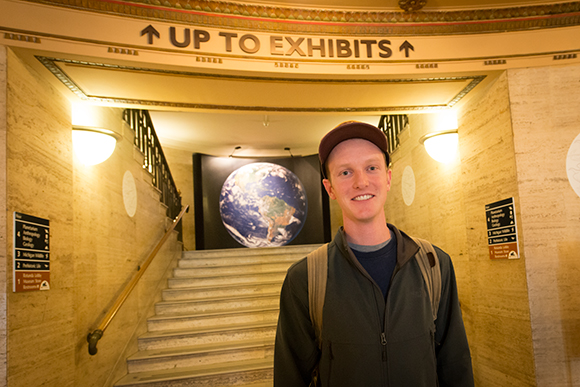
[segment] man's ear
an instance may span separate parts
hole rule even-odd
[[[330,180],[326,179],[323,179],[323,184],[329,196],[332,200],[336,200],[336,197],[333,192],[332,186]]]
[[[387,186],[387,191],[390,191],[391,187],[391,180],[392,178],[391,169],[387,169],[387,182],[388,188]]]

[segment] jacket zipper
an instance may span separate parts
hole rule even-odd
[[[387,325],[387,319],[388,307],[386,299],[385,302],[385,313],[383,317],[377,307],[379,325],[379,329],[382,330],[380,337],[380,343],[382,347],[382,359],[384,363],[384,374],[387,387],[389,383],[388,381],[389,377],[387,358],[387,341],[386,337]],[[370,282],[374,290],[375,287],[378,288],[378,286],[374,281],[366,272],[362,266],[356,258],[348,246],[346,246],[347,253],[351,259],[351,260],[358,269]],[[388,292],[391,286],[394,277],[399,268],[398,262],[397,264],[391,278],[387,292],[387,298],[388,300]],[[377,305],[376,292],[372,291],[375,297],[375,305]],[[382,325],[381,324],[381,317],[383,318]]]
[[[384,363],[384,368],[386,385],[389,386],[389,372],[388,365],[387,344],[388,344],[386,336],[388,321],[389,306],[388,304],[390,287],[391,287],[395,276],[400,269],[398,263],[397,263],[394,270],[390,280],[386,298],[385,303],[385,310],[383,319],[383,323],[381,336],[382,354],[382,359]]]
[[[385,332],[382,332],[381,335],[381,345],[383,346],[382,351],[382,359],[385,363],[387,360],[387,354],[386,347],[387,343],[386,336]]]

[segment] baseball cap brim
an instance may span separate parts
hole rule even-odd
[[[385,154],[387,167],[389,165],[390,159],[388,151],[387,139],[383,132],[375,126],[366,123],[355,121],[348,121],[340,124],[325,135],[322,139],[319,145],[319,158],[323,173],[324,173],[324,165],[333,149],[341,142],[351,139],[359,138],[369,141],[378,147]]]

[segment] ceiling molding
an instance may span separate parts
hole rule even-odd
[[[41,62],[62,84],[78,97],[84,100],[102,103],[149,106],[168,108],[239,111],[258,112],[291,112],[340,113],[374,113],[400,111],[408,111],[423,112],[451,108],[463,98],[481,82],[485,79],[487,75],[417,78],[369,79],[331,79],[305,78],[293,79],[278,77],[265,77],[213,74],[157,69],[64,59],[36,56],[37,60]],[[342,107],[308,107],[230,105],[208,104],[127,98],[108,96],[91,95],[87,93],[70,77],[63,70],[57,63],[81,66],[94,69],[119,71],[128,71],[152,75],[179,76],[197,78],[261,82],[298,82],[308,84],[350,84],[354,83],[379,84],[422,84],[465,81],[469,83],[455,95],[446,103],[430,105],[404,106],[374,106]]]
[[[142,19],[211,27],[248,29],[256,31],[293,33],[300,32],[340,35],[349,35],[353,34],[398,36],[403,35],[449,35],[531,30],[541,28],[554,28],[580,25],[580,1],[575,2],[490,9],[451,11],[428,11],[406,12],[351,10],[345,11],[322,9],[295,8],[270,5],[256,5],[225,1],[191,0],[147,0],[137,1],[109,0],[91,1],[65,0],[24,0],[30,2]]]

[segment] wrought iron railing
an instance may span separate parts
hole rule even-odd
[[[380,119],[378,126],[385,134],[387,138],[388,144],[388,150],[390,154],[399,147],[399,135],[404,129],[408,127],[409,123],[408,116],[406,115],[383,115]]]
[[[157,136],[148,110],[132,109],[126,109],[123,114],[124,119],[134,131],[135,135],[134,139],[134,143],[144,155],[143,168],[147,170],[152,176],[152,183],[161,193],[161,200],[167,207],[167,216],[174,219],[179,213],[181,209],[181,197],[170,171],[168,164]],[[177,226],[180,228],[181,224]]]

